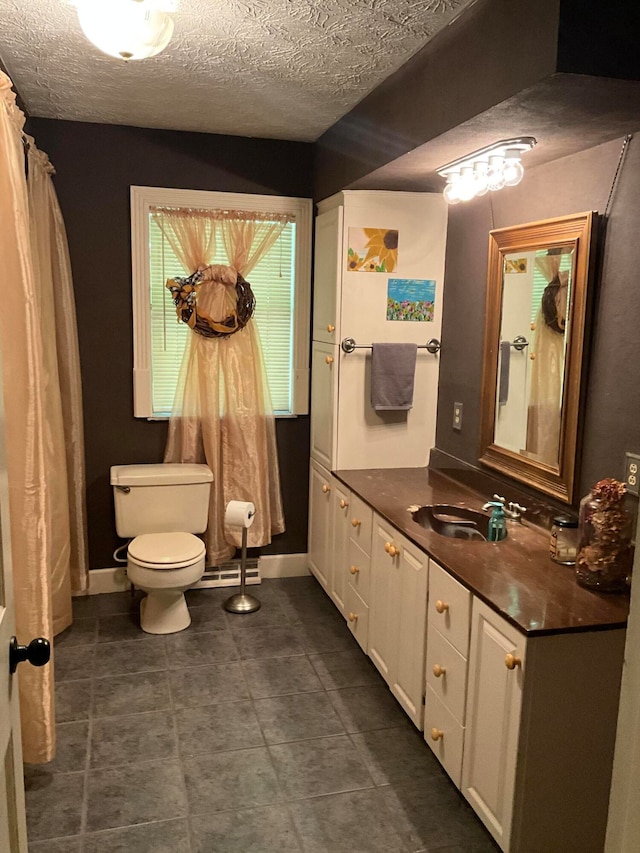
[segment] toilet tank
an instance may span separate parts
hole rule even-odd
[[[202,533],[207,528],[209,497],[213,475],[207,465],[184,463],[159,464],[112,465],[110,472],[114,494],[116,529],[120,537],[131,538],[144,533],[175,532]]]

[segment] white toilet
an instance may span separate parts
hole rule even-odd
[[[114,492],[116,527],[119,536],[132,539],[128,546],[127,561],[127,575],[132,584],[147,593],[141,604],[141,627],[146,633],[165,634],[181,631],[190,625],[191,620],[183,592],[201,579],[205,569],[205,546],[202,540],[193,534],[204,532],[207,526],[209,497],[213,475],[207,466],[199,464],[152,464],[120,465],[111,467],[111,482]]]

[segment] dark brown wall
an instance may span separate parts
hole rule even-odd
[[[471,465],[478,465],[479,415],[489,230],[589,210],[604,212],[623,141],[619,140],[526,172],[522,185],[450,208],[445,273],[445,287],[436,448]],[[624,477],[624,451],[640,452],[640,385],[638,381],[640,297],[636,271],[640,266],[640,242],[637,238],[637,223],[640,217],[640,139],[631,140],[613,199],[603,249],[602,268],[596,284],[590,347],[588,351],[586,400],[584,406],[583,452],[577,479],[579,496],[585,493],[594,482],[605,476]],[[451,426],[453,402],[464,403],[463,431],[454,431]]]
[[[84,403],[90,567],[113,566],[112,552],[118,543],[115,533],[109,471],[112,464],[162,461],[167,424],[132,418],[132,322],[129,187],[138,185],[307,197],[311,195],[311,148],[309,144],[37,119],[30,119],[29,130],[57,168],[55,184],[67,228],[76,295]],[[277,420],[277,434],[287,530],[263,552],[287,553],[306,552],[309,426],[307,417]]]

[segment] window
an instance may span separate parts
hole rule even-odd
[[[295,220],[287,224],[271,250],[254,268],[248,277],[257,300],[254,318],[259,330],[273,407],[277,416],[288,416],[308,413],[308,371],[311,234],[311,200],[285,197],[191,191],[131,186],[133,314],[134,326],[134,416],[155,419],[167,418],[171,411],[183,352],[190,330],[182,323],[178,323],[170,293],[165,286],[166,279],[192,272],[184,270],[152,215],[155,207],[180,207],[289,213]],[[222,240],[217,240],[215,263],[227,263]]]

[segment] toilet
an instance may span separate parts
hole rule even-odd
[[[192,622],[183,592],[202,579],[205,567],[205,544],[196,534],[204,532],[207,526],[210,488],[214,476],[206,465],[196,464],[167,463],[159,464],[112,465],[110,472],[114,496],[116,529],[119,536],[130,539],[127,554],[127,575],[132,584],[147,593],[140,607],[141,629],[150,634],[168,634],[184,630]]]

